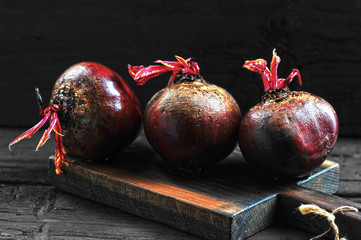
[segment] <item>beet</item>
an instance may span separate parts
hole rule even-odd
[[[330,104],[323,99],[319,97],[309,93],[301,91],[290,91],[287,86],[296,75],[299,79],[300,84],[302,84],[300,74],[298,70],[294,69],[288,78],[280,80],[277,76],[277,66],[280,61],[274,50],[270,71],[266,66],[266,61],[262,59],[258,59],[253,61],[246,61],[244,67],[252,71],[258,72],[262,75],[266,94],[262,97],[262,101],[252,108],[246,114],[242,119],[239,134],[239,145],[244,156],[247,161],[265,170],[269,173],[276,176],[292,178],[297,178],[305,176],[322,164],[332,149],[336,141],[338,133],[338,121],[336,113]]]
[[[169,71],[173,72],[167,87],[156,93],[149,102],[146,107],[143,121],[145,133],[148,140],[152,146],[163,158],[179,167],[189,169],[194,169],[206,167],[223,159],[233,151],[237,143],[238,131],[241,115],[238,105],[234,99],[226,90],[213,84],[207,83],[199,74],[199,67],[191,58],[186,60],[176,56],[178,61],[157,61],[160,65],[152,65],[146,68],[142,66],[138,67],[129,66],[129,72],[138,83],[142,85],[149,79],[165,72]]]
[[[142,120],[142,115],[140,109],[139,101],[130,87],[119,75],[110,69],[98,63],[84,62],[72,66],[65,71],[58,79],[55,84],[53,89],[49,107],[44,110],[41,109],[41,113],[44,117],[38,124],[14,140],[9,146],[10,146],[26,137],[31,137],[48,119],[52,119],[50,125],[44,134],[38,145],[37,149],[44,144],[49,137],[52,130],[55,132],[56,143],[55,162],[57,175],[61,173],[60,167],[62,162],[68,163],[65,157],[65,152],[72,157],[90,160],[102,160],[111,156],[112,154],[130,144],[135,138],[139,132]]]

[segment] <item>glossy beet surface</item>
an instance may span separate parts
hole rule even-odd
[[[58,78],[53,89],[50,105],[57,104],[63,106],[66,110],[57,112],[63,133],[63,144],[68,154],[74,157],[85,159],[97,160],[101,160],[109,156],[113,153],[123,148],[133,141],[138,134],[141,124],[141,115],[139,101],[127,83],[116,73],[110,69],[98,63],[87,62],[83,62],[70,67]]]
[[[338,122],[336,114],[331,105],[321,98],[306,92],[286,91],[279,95],[267,96],[275,99],[267,98],[262,102],[253,107],[244,117],[240,125],[239,145],[246,160],[250,163],[263,168],[273,174],[290,177],[303,177],[322,164],[332,149],[336,141],[338,132]],[[284,99],[286,95],[288,98]]]
[[[144,127],[147,138],[152,146],[162,157],[178,166],[185,168],[192,169],[204,167],[221,160],[233,151],[236,145],[239,126],[241,115],[238,105],[231,95],[225,90],[215,85],[207,83],[202,79],[198,78],[193,81],[183,80],[163,89],[154,95],[146,107],[144,115]]]

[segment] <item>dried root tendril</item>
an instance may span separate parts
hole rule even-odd
[[[9,149],[11,152],[11,146],[25,138],[31,138],[33,134],[34,134],[46,123],[49,118],[50,120],[50,125],[45,131],[36,148],[36,151],[45,144],[50,137],[51,132],[54,131],[55,133],[56,144],[55,157],[55,170],[57,175],[62,173],[61,168],[61,164],[64,163],[68,166],[68,162],[65,156],[66,152],[63,146],[62,136],[62,132],[57,112],[61,110],[66,110],[58,104],[54,104],[50,106],[43,111],[41,111],[43,118],[40,122],[30,129],[25,132],[15,139],[9,144]]]
[[[318,215],[323,216],[326,218],[330,225],[329,229],[327,230],[323,233],[317,236],[310,239],[310,240],[314,240],[319,239],[324,236],[332,229],[333,229],[335,236],[335,240],[346,240],[346,238],[340,238],[339,235],[339,231],[338,227],[335,222],[336,217],[335,216],[336,213],[340,212],[344,212],[351,211],[358,212],[358,209],[350,206],[342,206],[337,208],[333,211],[330,213],[314,204],[304,204],[306,205],[302,205],[299,207],[299,211],[304,215],[310,214],[310,213]]]

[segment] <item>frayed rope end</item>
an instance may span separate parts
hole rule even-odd
[[[312,204],[303,204],[299,206],[299,210],[303,216],[311,213],[314,214],[326,217],[330,225],[329,229],[323,233],[317,236],[310,239],[311,240],[315,240],[320,238],[324,236],[332,229],[334,230],[335,236],[335,240],[348,240],[345,238],[340,238],[339,235],[339,231],[337,226],[335,223],[335,218],[336,220],[335,214],[338,212],[345,212],[349,211],[358,212],[358,209],[351,206],[342,206],[337,208],[333,211],[330,213],[316,205]]]

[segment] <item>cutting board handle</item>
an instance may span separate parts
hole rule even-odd
[[[277,220],[294,226],[305,231],[317,234],[321,234],[330,227],[325,218],[321,216],[317,216],[313,214],[303,215],[299,212],[298,207],[302,204],[314,204],[330,212],[341,206],[351,206],[361,210],[361,204],[335,196],[318,192],[310,191],[302,187],[290,187],[290,188],[280,193],[278,197],[277,206]],[[346,212],[342,213],[336,213],[336,224],[339,228],[340,234],[350,240],[357,239],[361,239],[361,212]]]

